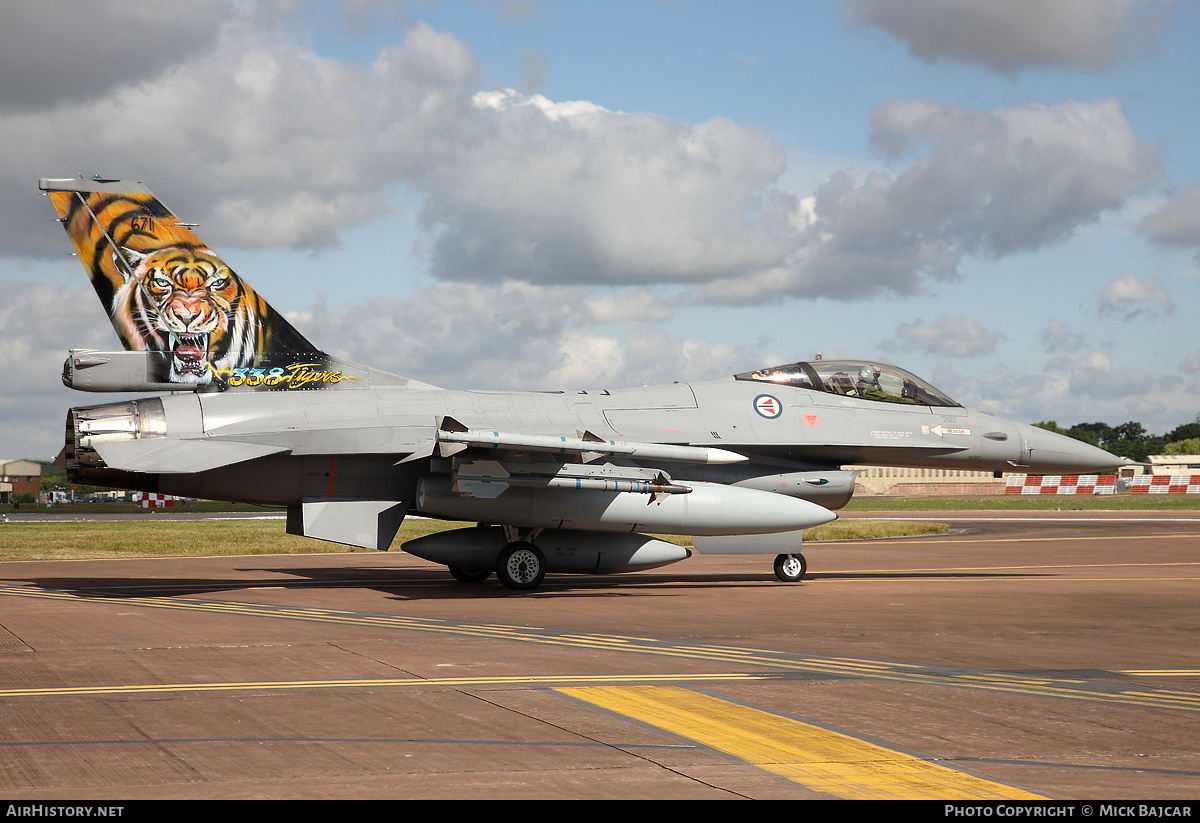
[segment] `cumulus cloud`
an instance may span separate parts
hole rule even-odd
[[[547,67],[547,59],[544,54],[533,46],[525,46],[518,55],[516,70],[519,81],[520,90],[526,93],[533,93],[539,91],[544,86]]]
[[[930,63],[949,61],[980,64],[1007,77],[1027,69],[1062,69],[1101,71],[1122,59],[1142,53],[1151,46],[1167,15],[1167,4],[1134,0],[972,0],[911,0],[902,4],[886,0],[842,0],[843,19],[849,24],[879,29],[906,45],[913,56]]]
[[[1084,345],[1085,336],[1072,330],[1069,324],[1060,321],[1052,320],[1038,333],[1046,351],[1052,353],[1076,351]]]
[[[482,71],[465,44],[422,23],[409,28],[403,43],[385,48],[371,67],[361,67],[283,43],[272,31],[232,17],[209,49],[181,52],[176,64],[88,101],[63,104],[47,111],[0,113],[0,142],[21,150],[7,152],[0,165],[0,247],[9,253],[44,254],[49,247],[43,219],[20,193],[35,191],[31,168],[59,178],[78,171],[143,180],[178,213],[201,223],[208,242],[258,248],[284,245],[311,249],[335,243],[343,230],[385,213],[393,191],[471,132],[470,95]]]
[[[1200,248],[1200,185],[1179,188],[1165,205],[1143,218],[1138,225],[1139,230],[1155,242],[1188,248]]]
[[[763,302],[796,295],[853,299],[885,292],[906,295],[958,278],[963,254],[1006,255],[1060,240],[1158,178],[1157,153],[1134,136],[1116,101],[1016,107],[992,112],[926,101],[887,101],[872,114],[872,143],[901,171],[856,178],[839,171],[806,197],[780,189],[787,154],[764,130],[721,117],[693,125],[650,113],[614,112],[585,101],[554,101],[509,90],[480,90],[485,72],[464,42],[417,21],[368,67],[320,56],[287,40],[282,22],[230,13],[213,30],[206,49],[177,51],[176,63],[149,63],[136,82],[115,82],[85,101],[64,100],[42,111],[0,111],[0,143],[21,149],[0,156],[0,251],[18,255],[55,254],[62,246],[31,199],[30,168],[55,177],[78,171],[141,179],[216,246],[322,248],[337,244],[346,230],[386,216],[398,191],[419,198],[417,247],[434,279],[476,283],[518,280],[550,286],[638,286],[684,283],[702,300],[722,304]]]
[[[652,114],[611,112],[589,103],[551,101],[507,91],[476,94],[475,105],[488,127],[488,136],[427,173],[423,188],[427,195],[419,219],[428,239],[433,273],[440,278],[483,280],[518,278],[545,283],[625,283],[702,281],[764,268],[785,257],[795,241],[786,227],[796,199],[771,187],[786,168],[785,153],[764,131],[719,117],[694,126]]]
[[[675,313],[673,305],[675,301],[648,290],[640,290],[635,292],[613,293],[599,295],[585,301],[582,312],[578,315],[580,321],[596,325],[628,321],[659,322],[672,319]]]
[[[936,369],[925,375],[932,378],[934,384],[968,408],[978,408],[1016,421],[1031,422],[1054,419],[1061,425],[1099,421],[1115,424],[1131,420],[1140,421],[1150,431],[1168,431],[1193,418],[1200,399],[1200,379],[1180,380],[1178,373],[1157,371],[1152,367],[1125,367],[1115,364],[1106,351],[1081,348],[1074,353],[1055,355],[1042,370],[1026,367],[1028,361],[1022,359],[1020,368],[1002,367],[956,371],[950,361],[941,361]]]
[[[1174,312],[1174,304],[1156,276],[1146,281],[1141,280],[1135,272],[1129,272],[1103,286],[1098,297],[1099,311],[1100,315],[1114,315],[1126,321],[1145,315],[1161,312],[1168,314]]]
[[[795,212],[793,225],[800,227],[795,250],[778,266],[731,281],[718,281],[700,292],[708,299],[747,302],[781,294],[813,294],[848,299],[888,291],[903,295],[921,292],[930,281],[951,282],[959,278],[958,264],[965,254],[999,257],[1056,243],[1156,181],[1161,176],[1156,149],[1136,138],[1115,99],[1087,103],[1071,100],[1054,106],[1028,104],[988,111],[929,100],[888,100],[872,112],[872,144],[893,162],[912,161],[897,175],[873,171],[860,183],[844,172],[835,173]]]
[[[928,154],[897,180],[897,197],[918,209],[918,221],[938,217],[949,221],[949,229],[968,249],[997,256],[1038,247],[1067,236],[1071,231],[1156,181],[1160,174],[1156,149],[1137,139],[1114,97],[1090,103],[1071,101],[1052,106],[1025,104],[989,112],[929,100],[887,101],[872,113],[872,143],[895,161],[924,144],[931,146]]]
[[[897,327],[894,338],[880,345],[887,350],[915,351],[937,356],[972,357],[993,353],[1001,334],[987,330],[977,319],[961,315],[942,314],[933,324],[927,326],[921,317],[910,323],[904,323]]]
[[[532,0],[500,0],[499,6],[503,19],[509,22],[516,22],[532,14],[534,4]]]
[[[963,376],[945,384],[953,387],[956,400],[1015,420],[1032,422],[1052,417],[1062,424],[1101,421],[1113,424],[1136,419],[1153,431],[1167,430],[1193,417],[1200,398],[1200,380],[1186,385],[1144,368],[1115,366],[1106,352],[1082,351],[1075,355],[1058,357],[1045,371],[998,370]],[[1162,385],[1169,382],[1172,391],[1162,391]]]
[[[658,309],[649,308],[644,294],[596,296],[583,287],[543,286],[516,281],[497,284],[437,283],[407,299],[383,298],[333,311],[319,305],[310,317],[296,320],[298,327],[312,340],[336,355],[447,388],[520,389],[569,389],[607,387],[727,376],[757,361],[756,350],[711,344],[665,332],[642,321],[658,318]],[[601,333],[589,327],[620,323],[618,330]]]
[[[63,340],[64,330],[70,329],[72,348],[112,349],[118,345],[116,336],[93,292],[60,288],[0,278],[0,331],[0,407],[0,417],[4,424],[0,433],[0,457],[51,459],[62,448],[62,427],[50,421],[65,421],[65,411],[71,405],[85,405],[91,402],[105,402],[110,396],[89,398],[66,388],[61,382],[62,364],[68,353]]]
[[[0,109],[47,109],[66,101],[82,101],[123,86],[143,83],[179,61],[180,55],[210,49],[234,6],[233,0],[197,0],[188,4],[186,14],[156,0],[129,0],[119,3],[98,3],[91,0],[57,0],[52,3],[19,3],[6,5],[0,43],[0,74],[6,81],[0,85]]]
[[[700,281],[773,266],[795,246],[789,224],[796,200],[772,186],[786,168],[785,153],[763,130],[721,118],[694,125],[655,115],[611,112],[586,102],[556,102],[511,92],[479,92],[483,71],[465,43],[419,22],[367,67],[324,57],[287,43],[278,32],[231,17],[204,51],[180,51],[178,61],[83,102],[65,102],[47,111],[0,113],[0,142],[22,148],[0,160],[0,250],[17,254],[53,254],[58,238],[44,230],[44,219],[21,193],[34,191],[29,169],[60,177],[77,170],[143,180],[217,246],[319,248],[337,243],[343,231],[388,213],[389,199],[401,189],[419,195],[420,245],[435,278],[605,284]]]

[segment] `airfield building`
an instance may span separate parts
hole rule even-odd
[[[1147,461],[1150,465],[1150,474],[1157,475],[1187,475],[1200,474],[1200,455],[1149,455]]]
[[[41,475],[41,464],[36,462],[22,459],[10,459],[0,458],[0,503],[8,503],[17,495],[28,493],[37,497],[40,491]]]

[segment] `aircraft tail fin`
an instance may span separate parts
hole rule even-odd
[[[39,188],[48,194],[125,349],[148,352],[152,381],[200,391],[242,387],[266,389],[312,388],[340,382],[329,369],[332,359],[309,341],[230,268],[140,182],[79,178],[40,180]]]

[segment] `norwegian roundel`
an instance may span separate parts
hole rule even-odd
[[[754,401],[754,407],[757,413],[765,418],[772,419],[778,418],[782,414],[783,408],[782,404],[778,398],[768,394],[764,394],[756,397]]]

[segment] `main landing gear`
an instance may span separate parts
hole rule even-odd
[[[500,582],[505,588],[516,591],[530,591],[540,587],[548,568],[545,553],[535,542],[543,530],[539,529],[519,530],[506,526],[502,535],[497,527],[489,527],[484,531],[463,529],[457,539],[468,542],[469,551],[461,551],[454,545],[440,557],[427,545],[421,546],[425,551],[412,550],[418,556],[447,564],[454,578],[465,584],[481,584],[488,580],[494,570]],[[601,568],[597,559],[567,558],[576,562],[555,566],[557,572],[606,573],[635,570],[642,567],[652,568],[686,558],[691,552],[639,535],[632,535],[640,539],[631,544],[618,542],[617,547],[631,555],[637,550],[647,549],[638,566],[629,562],[629,558],[613,560],[609,557],[609,565]],[[804,580],[807,570],[807,560],[797,551],[775,556],[774,571],[777,578],[784,583],[795,583]],[[597,544],[612,550],[612,543],[620,538],[590,533],[582,533],[574,539],[586,550],[595,553]],[[554,532],[559,535],[552,543],[561,554],[562,539],[570,532]]]
[[[778,579],[784,582],[799,582],[804,578],[808,564],[802,554],[779,554],[774,561],[774,570]]]
[[[449,571],[455,579],[461,582],[475,584],[484,582],[491,576],[491,571],[471,571],[455,566],[449,566]]]
[[[537,588],[542,582],[547,570],[545,555],[533,542],[541,533],[542,529],[520,529],[510,526],[503,526],[503,545],[494,557],[492,568],[488,568],[488,557],[496,543],[486,544],[500,535],[482,532],[469,538],[478,542],[472,553],[472,566],[447,564],[451,575],[460,582],[470,584],[481,584],[488,580],[494,570],[501,584],[512,590],[527,591]],[[487,530],[486,526],[481,523],[479,528]]]
[[[539,586],[545,575],[546,567],[544,555],[532,542],[518,540],[508,543],[497,557],[496,570],[497,577],[505,587],[515,590],[531,590]],[[454,578],[462,583],[479,584],[488,580],[492,572],[488,570],[477,571],[449,565],[449,571]]]
[[[530,590],[536,588],[543,580],[546,570],[545,558],[540,549],[531,542],[517,540],[510,543],[501,551],[497,561],[497,577],[506,588],[517,590]]]

